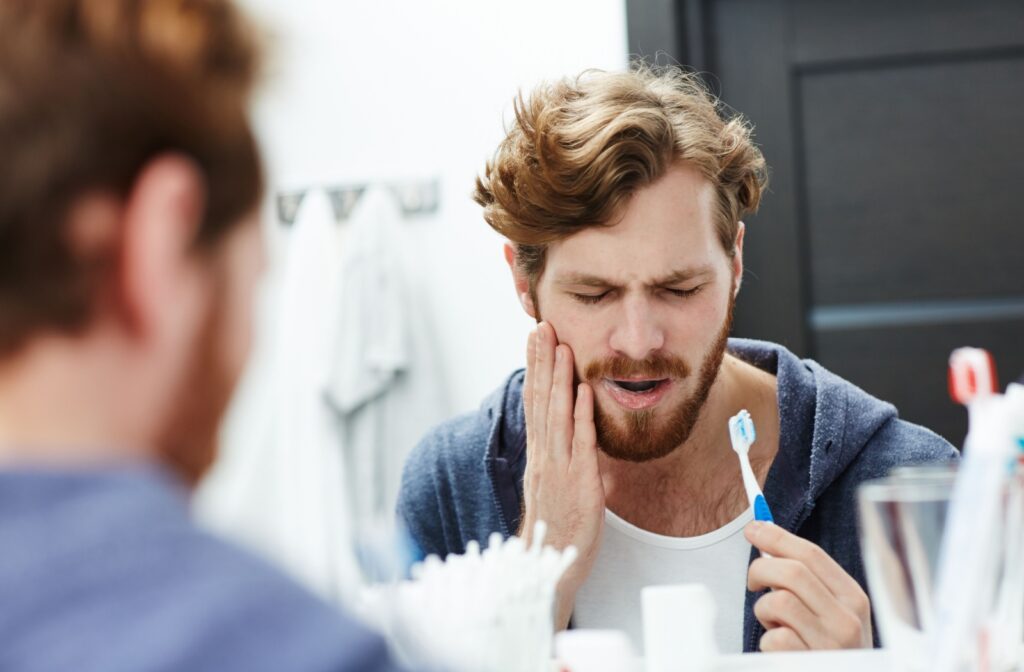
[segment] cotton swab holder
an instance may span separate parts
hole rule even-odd
[[[532,545],[528,547],[518,536],[503,540],[500,534],[492,534],[484,551],[477,542],[470,542],[464,555],[449,555],[444,561],[432,555],[412,569],[412,580],[398,585],[395,597],[401,630],[392,629],[392,639],[399,656],[422,668],[425,660],[429,667],[457,672],[548,672],[554,635],[553,612],[558,581],[576,558],[576,548],[571,546],[562,551],[543,545],[547,525],[539,521],[534,528]]]

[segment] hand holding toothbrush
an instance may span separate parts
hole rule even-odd
[[[752,591],[771,590],[755,602],[754,615],[767,630],[760,640],[760,651],[872,648],[873,640],[869,599],[858,583],[820,547],[775,525],[755,520],[745,528],[745,537],[756,547],[771,554],[754,560],[748,571],[748,588]]]
[[[604,521],[605,497],[598,462],[598,452],[593,413],[593,392],[587,384],[580,384],[574,395],[573,353],[567,345],[559,344],[554,329],[547,323],[541,323],[528,340],[526,379],[524,383],[524,399],[527,430],[527,463],[524,481],[524,512],[520,534],[527,542],[537,520],[547,522],[547,543],[560,550],[571,544],[577,548],[578,558],[559,583],[555,625],[560,629],[568,625],[576,593],[589,574],[598,550]]]
[[[744,485],[756,519],[745,528],[745,536],[763,554],[751,564],[748,573],[748,588],[752,591],[771,589],[756,602],[753,613],[767,630],[760,640],[760,651],[820,649],[871,648],[873,644],[869,599],[857,582],[818,546],[786,531],[776,525],[749,463],[749,448],[756,438],[755,428],[749,413],[745,409],[728,421],[732,445],[739,458]]]

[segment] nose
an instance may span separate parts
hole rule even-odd
[[[665,343],[665,335],[654,309],[647,298],[642,296],[633,296],[624,298],[620,316],[612,331],[609,346],[618,353],[631,359],[639,361],[663,347]]]

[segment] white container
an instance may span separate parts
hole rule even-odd
[[[718,656],[714,635],[714,624],[716,616],[716,605],[713,595],[704,584],[681,584],[644,587],[641,592],[646,666],[647,672],[705,672],[712,669]]]
[[[555,655],[562,668],[572,672],[639,672],[639,661],[626,634],[619,630],[580,629],[559,632],[555,637],[554,643]]]

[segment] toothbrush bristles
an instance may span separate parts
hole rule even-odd
[[[746,409],[740,411],[730,419],[728,424],[730,432],[730,437],[734,450],[738,453],[745,453],[756,438],[755,428],[750,415]]]

